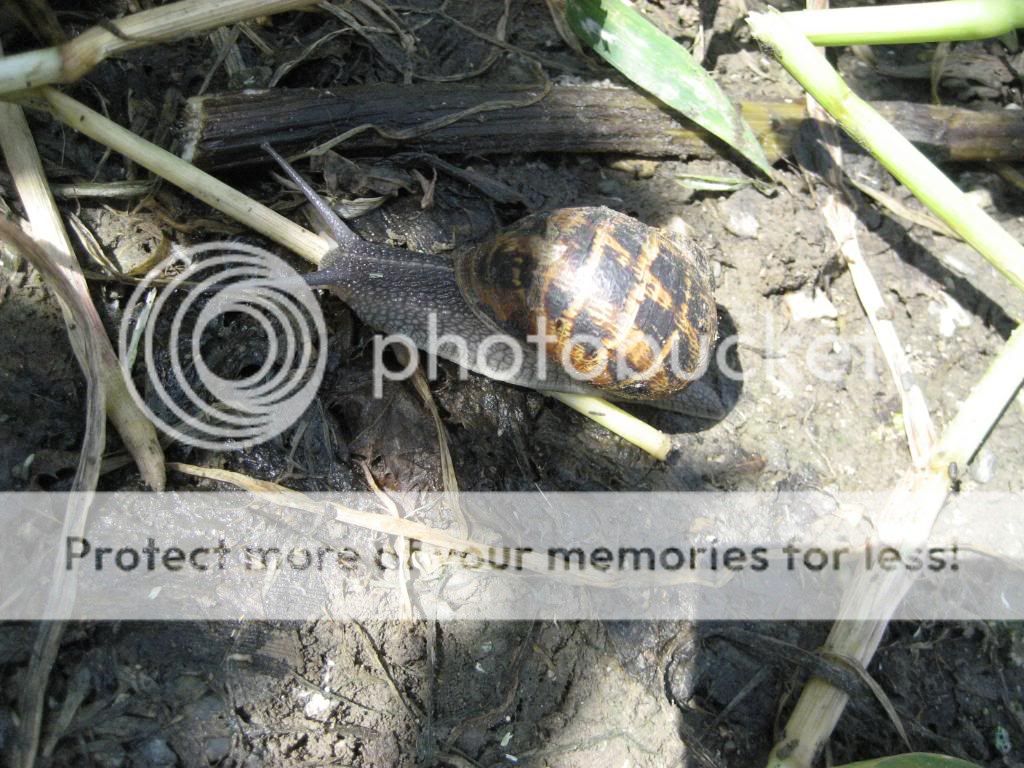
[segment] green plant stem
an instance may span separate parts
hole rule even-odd
[[[748,17],[751,30],[758,40],[769,47],[787,70],[837,121],[853,138],[864,146],[900,181],[905,185],[933,212],[969,243],[1019,289],[1024,290],[1024,248],[967,196],[875,110],[852,92],[839,75],[819,54],[812,43],[788,22],[788,16],[775,13],[755,14]]]
[[[946,0],[936,2],[821,10],[794,11],[783,14],[786,22],[816,45],[901,44],[981,39],[1000,36],[1024,25],[1024,3],[1019,0]]]

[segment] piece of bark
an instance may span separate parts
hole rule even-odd
[[[253,91],[191,98],[185,115],[186,158],[203,168],[221,168],[267,162],[259,144],[267,141],[284,151],[304,150],[360,126],[368,126],[337,146],[342,154],[377,154],[402,149],[445,155],[483,155],[521,153],[616,153],[659,158],[728,155],[730,150],[713,137],[653,99],[628,88],[595,86],[554,86],[543,99],[538,88],[425,84],[410,86],[389,85],[355,86],[328,90],[312,89]],[[909,139],[938,161],[1012,161],[1024,158],[1024,111],[979,112],[957,108],[905,102],[878,102],[873,105]],[[743,102],[740,108],[772,161],[789,154],[801,124],[808,119],[803,103]],[[483,105],[512,102],[526,104],[481,110],[441,127],[420,131],[416,128]]]

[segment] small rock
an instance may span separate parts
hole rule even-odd
[[[784,302],[794,322],[822,319],[838,319],[838,311],[822,290],[816,289],[812,298],[801,292],[788,293],[784,297]]]
[[[149,768],[172,768],[178,765],[178,757],[164,739],[152,738],[142,743],[136,753],[135,764]]]
[[[336,707],[336,703],[326,697],[319,692],[314,692],[307,702],[304,707],[304,713],[307,718],[313,720],[320,722],[325,722],[333,712]]]
[[[724,224],[727,231],[736,236],[747,239],[756,239],[759,231],[759,222],[753,214],[743,211],[733,211],[728,213]]]
[[[996,727],[993,738],[993,745],[998,753],[1005,756],[1012,751],[1012,744],[1009,733],[1004,726],[1000,725]]]
[[[986,484],[992,480],[997,462],[996,456],[988,447],[982,447],[975,460],[971,465],[970,471],[973,479],[980,484]]]
[[[725,229],[735,236],[748,239],[754,239],[758,238],[759,228],[758,214],[761,205],[760,194],[749,188],[738,191],[734,194],[720,206]]]
[[[956,300],[947,294],[942,294],[943,305],[935,301],[929,302],[928,313],[938,317],[939,333],[946,338],[952,337],[958,328],[965,328],[971,325],[971,317]]]
[[[205,744],[205,757],[208,764],[218,764],[225,760],[230,754],[230,738],[226,737],[215,737],[207,740]]]

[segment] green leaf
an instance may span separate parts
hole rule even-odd
[[[568,0],[566,7],[567,19],[574,32],[610,64],[636,84],[722,140],[734,148],[768,176],[772,175],[770,164],[755,135],[735,107],[700,64],[695,61],[688,51],[662,32],[622,0]]]
[[[974,764],[955,758],[936,754],[918,753],[910,753],[906,754],[886,757],[846,765],[839,768],[979,768]]]

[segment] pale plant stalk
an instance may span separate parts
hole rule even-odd
[[[853,93],[834,69],[820,57],[814,46],[779,13],[752,13],[748,18],[751,30],[759,41],[769,47],[787,70],[837,121],[852,137],[867,148],[896,178],[906,186],[934,213],[962,237],[1017,287],[1024,290],[1024,248],[949,179],[872,107]]]
[[[117,152],[211,206],[290,250],[317,265],[333,244],[236,190],[171,153],[149,142],[68,96],[52,88],[42,88],[40,92],[50,113],[69,126]]]
[[[160,6],[112,21],[109,25],[92,27],[62,46],[32,51],[0,58],[0,95],[50,84],[74,82],[109,56],[152,44],[173,40],[181,37],[260,16],[269,15],[310,6],[316,0],[185,0]]]
[[[856,214],[835,193],[831,193],[823,208],[823,214],[839,244],[840,251],[844,257],[860,301],[881,349],[901,402],[901,412],[912,460],[915,466],[921,467],[928,461],[936,439],[935,429],[923,393],[889,314],[881,291],[862,253],[855,235]]]
[[[950,466],[965,467],[1024,383],[1024,325],[1016,329],[944,431],[925,469],[910,469],[901,477],[879,514],[873,518],[881,543],[900,548],[915,548],[925,541],[951,490]],[[822,650],[853,660],[866,667],[877,649],[889,621],[915,579],[903,569],[885,572],[866,569],[860,560],[853,580],[843,595],[837,619]],[[769,768],[809,768],[831,734],[847,702],[848,695],[821,679],[813,677],[806,685],[767,764]]]
[[[880,117],[854,95],[808,41],[776,15],[752,14],[750,20],[755,36],[770,46],[783,64],[821,105],[929,206],[1018,286],[1022,286],[1021,247],[1002,228],[967,200],[957,188]],[[950,468],[966,466],[1024,381],[1024,328],[1016,330],[936,444],[931,442],[927,461],[904,473],[874,521],[882,541],[898,547],[914,547],[926,539],[951,490]],[[861,561],[853,581],[842,596],[840,611],[823,650],[866,666],[877,649],[889,621],[913,582],[905,571],[871,573]],[[823,680],[814,677],[806,686],[769,760],[769,768],[808,768],[826,742],[847,703],[847,695]]]
[[[105,333],[48,184],[31,132],[20,106],[0,102],[0,147],[29,220],[33,238],[43,245],[55,268],[64,273],[68,282],[77,292],[83,311],[89,314],[92,321],[82,332],[98,333],[95,344],[100,363],[101,385],[105,394],[106,412],[136,464],[144,481],[154,490],[162,490],[165,482],[164,456],[155,429],[138,407],[129,392],[115,353]],[[84,351],[78,341],[80,334],[70,333],[73,348],[80,364],[85,365]],[[67,325],[72,326],[72,309],[62,300],[61,305]]]
[[[842,153],[835,124],[830,116],[809,94],[806,98],[808,115],[817,121],[823,152],[827,153],[836,172],[831,175],[821,210],[845,260],[856,292],[883,354],[895,387],[900,397],[904,428],[914,466],[922,467],[928,459],[936,439],[935,429],[921,388],[914,375],[907,356],[893,323],[889,318],[883,295],[862,253],[856,234],[856,216],[838,189],[842,186]],[[827,7],[827,0],[819,0],[820,4]]]
[[[946,0],[941,2],[909,3],[900,5],[851,7],[839,9],[794,11],[783,14],[787,24],[817,45],[846,45],[903,44],[982,39],[1002,36],[1024,25],[1024,4],[1018,0]]]
[[[620,436],[659,460],[665,460],[671,449],[671,440],[669,436],[631,415],[622,409],[599,397],[569,393],[548,392],[547,394]]]
[[[75,272],[57,264],[50,249],[32,239],[15,224],[0,217],[0,239],[9,243],[37,269],[65,307],[68,320],[68,333],[76,350],[86,381],[85,427],[79,461],[61,530],[62,540],[83,535],[92,498],[98,480],[105,437],[105,388],[103,384],[103,358],[100,341],[105,341],[102,325],[87,294],[82,294]],[[14,739],[12,763],[20,768],[32,768],[36,763],[50,673],[56,661],[65,624],[62,620],[40,622],[25,676],[20,680],[19,705],[19,738]],[[76,574],[66,570],[62,557],[55,559],[44,615],[66,619],[71,617],[77,589]]]
[[[335,244],[298,225],[169,152],[158,147],[73,99],[52,88],[43,88],[38,90],[45,101],[45,109],[62,122],[121,154],[225,214],[317,265]],[[641,420],[597,397],[559,394],[557,398],[662,461],[670,451],[670,438]]]

